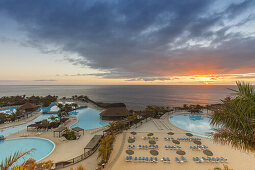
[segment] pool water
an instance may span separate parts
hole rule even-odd
[[[20,125],[11,127],[4,129],[0,129],[0,135],[7,136],[11,134],[15,133],[21,130],[26,129],[28,125],[33,124],[36,122],[46,119],[47,119],[51,116],[53,116],[51,115],[57,116],[57,114],[43,114],[41,115],[32,121],[25,124]]]
[[[1,150],[0,158],[0,162],[5,159],[5,158],[11,154],[12,154],[17,151],[27,151],[33,148],[37,149],[36,150],[32,152],[31,153],[31,154],[24,157],[25,159],[32,158],[36,160],[37,161],[45,157],[53,151],[55,147],[55,144],[51,141],[46,139],[40,138],[33,138],[27,137],[29,138],[23,138],[9,139],[0,141],[0,152]],[[23,163],[23,159],[22,159],[16,163],[19,163],[17,164]]]
[[[16,112],[17,108],[18,107],[12,107],[10,108],[0,109],[0,113],[12,114],[12,113]]]
[[[80,109],[76,110],[73,114],[77,116],[78,120],[75,124],[70,127],[73,128],[78,126],[84,129],[90,129],[99,128],[107,125],[112,121],[105,121],[100,119],[100,115],[99,115],[101,111],[90,108],[86,108],[84,109]]]
[[[176,126],[176,127],[192,132],[196,135],[202,136],[204,137],[208,137],[210,132],[211,133],[215,131],[212,129],[216,127],[211,126],[210,123],[211,118],[209,117],[197,115],[188,115],[180,114],[182,115],[178,115],[170,116],[170,122]]]

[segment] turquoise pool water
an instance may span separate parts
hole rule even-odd
[[[4,129],[0,129],[0,135],[7,136],[11,134],[15,133],[19,131],[27,128],[27,126],[36,122],[40,121],[44,119],[48,119],[49,117],[53,115],[56,116],[58,115],[56,114],[43,114],[41,115],[32,121],[25,124],[12,127]]]
[[[12,107],[10,108],[0,109],[0,113],[12,114],[12,113],[16,112],[17,107]]]
[[[6,158],[6,157],[15,152],[19,150],[23,151],[27,151],[33,148],[37,149],[34,151],[29,155],[23,158],[32,158],[38,161],[43,158],[45,157],[53,151],[55,147],[55,144],[51,141],[46,139],[40,138],[31,138],[27,137],[29,138],[20,138],[4,140],[0,141],[0,152],[1,150],[0,158],[0,162]],[[22,163],[23,160],[20,160],[20,161],[16,163]]]
[[[78,122],[74,124],[71,128],[78,126],[84,129],[92,129],[102,127],[109,124],[111,122],[109,121],[104,121],[100,119],[100,114],[99,116],[100,111],[94,109],[88,108],[82,108],[84,109],[79,109],[75,111],[70,112],[69,115],[73,115],[77,116],[78,120]],[[7,136],[27,128],[27,126],[36,122],[40,121],[44,119],[48,119],[51,115],[57,116],[57,114],[43,114],[39,116],[39,117],[32,121],[25,124],[8,128],[4,129],[0,129],[0,135]]]
[[[92,129],[102,127],[109,124],[111,122],[109,121],[105,121],[100,119],[100,115],[99,114],[101,111],[90,108],[86,108],[84,109],[79,109],[74,113],[77,117],[78,118],[78,122],[71,126],[71,128],[78,126],[84,129]]]
[[[209,134],[208,133],[214,132],[213,128],[215,128],[210,125],[210,117],[195,115],[187,115],[181,114],[183,115],[178,115],[170,116],[170,122],[179,128],[183,129],[187,131],[190,131],[197,135],[201,136],[208,137]]]

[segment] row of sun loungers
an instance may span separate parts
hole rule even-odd
[[[132,139],[136,139],[136,137],[130,137],[130,136],[127,138]]]
[[[135,145],[128,145],[129,150],[130,149],[135,148]]]
[[[149,149],[147,148],[152,149],[158,149],[160,147],[157,145],[148,145],[150,146],[144,145],[138,145],[138,148],[141,149]]]
[[[176,149],[180,149],[181,147],[177,145],[178,146],[169,146],[165,145],[165,149],[169,149],[172,150]]]
[[[158,162],[158,158],[156,157],[134,157],[134,160],[132,156],[126,156],[126,161],[132,161],[133,160],[135,162],[152,162],[150,163],[156,162],[157,163]]]
[[[164,140],[167,141],[174,140],[174,138],[172,137],[164,137]]]
[[[132,156],[126,156],[126,161],[142,162],[158,162],[158,158],[156,157],[134,157],[134,160]],[[188,160],[183,156],[182,155],[180,159],[177,157],[175,157],[176,162],[181,163],[185,162]],[[166,163],[170,163],[170,158],[168,157],[164,157],[160,160],[162,160],[162,162]]]
[[[207,149],[208,147],[204,145],[202,146],[203,145],[200,145],[196,146],[190,146],[190,149],[194,150],[198,150]]]
[[[176,159],[177,163],[180,163],[187,162],[187,159],[183,156],[182,155],[180,159],[177,157],[174,158]]]
[[[160,138],[156,137],[142,137],[142,139],[147,140],[158,140]]]
[[[188,141],[201,140],[201,138],[177,138],[177,140],[182,141]]]
[[[201,159],[198,157],[193,157],[193,159],[194,161],[199,163],[204,162],[227,162],[227,159],[226,159],[222,157],[206,157],[208,158],[202,157],[202,159]]]

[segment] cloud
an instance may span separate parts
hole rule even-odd
[[[65,60],[76,66],[84,66],[98,69],[107,73],[97,73],[88,75],[109,78],[123,78],[129,81],[143,80],[146,81],[163,80],[167,77],[192,75],[197,74],[226,74],[255,72],[255,47],[254,49],[255,39],[253,36],[247,36],[243,27],[244,24],[248,24],[254,21],[254,11],[250,10],[254,7],[255,2],[251,0],[239,1],[227,4],[225,9],[217,10],[213,9],[214,6],[222,3],[222,1],[216,1],[220,3],[208,0],[189,0],[185,1],[175,0],[162,0],[158,1],[154,0],[130,0],[126,1],[114,0],[97,0],[93,1],[79,0],[74,1],[62,0],[43,0],[39,1],[29,0],[2,0],[0,3],[0,12],[4,12],[19,23],[21,28],[27,35],[29,39],[26,44],[39,49],[45,53],[60,51],[72,53],[80,57],[66,57]],[[233,32],[233,28],[238,29]]]

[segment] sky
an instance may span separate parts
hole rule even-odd
[[[233,84],[240,80],[255,83],[255,0],[249,0],[156,0],[59,0],[0,0],[0,85],[55,85],[123,85],[208,85]]]

